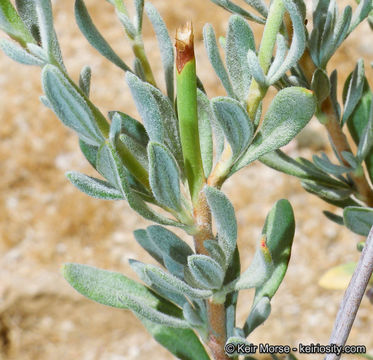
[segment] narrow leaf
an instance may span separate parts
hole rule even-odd
[[[36,0],[36,10],[42,46],[45,50],[49,58],[50,63],[55,64],[56,62],[64,68],[61,52],[56,34],[53,23],[53,16],[52,9],[51,0]]]
[[[234,252],[236,247],[237,231],[237,225],[233,206],[225,195],[220,191],[214,188],[210,187],[206,185],[204,189],[205,194],[215,222],[218,234],[218,240],[219,244],[223,250],[226,258],[227,263],[229,263]]]
[[[249,70],[252,76],[261,87],[266,88],[270,85],[265,74],[264,73],[262,68],[259,62],[259,60],[254,50],[249,49],[248,53],[247,54],[248,65],[250,70]]]
[[[13,60],[19,63],[26,65],[31,65],[42,66],[46,63],[45,62],[34,56],[15,43],[6,39],[0,39],[0,49],[9,57]]]
[[[9,0],[2,0],[0,3],[0,29],[7,33],[11,37],[16,40],[23,46],[30,42],[30,43],[34,43],[35,41],[20,17],[12,4]]]
[[[82,70],[81,71],[79,79],[79,86],[86,96],[89,97],[90,92],[91,78],[91,68],[88,66],[84,66]]]
[[[208,57],[217,75],[221,81],[227,93],[230,97],[235,98],[234,92],[227,72],[221,58],[216,40],[215,32],[213,28],[210,24],[206,24],[203,30],[203,34],[204,42]]]
[[[145,287],[128,278],[121,274],[108,271],[102,270],[88,266],[76,264],[65,264],[63,268],[63,274],[66,280],[80,293],[90,299],[105,305],[125,309],[129,309],[135,313],[135,315],[166,326],[179,327],[186,328],[190,326],[181,318],[180,310],[169,302],[161,298]]]
[[[199,299],[204,299],[210,297],[213,293],[209,290],[203,290],[194,288],[190,286],[183,281],[176,277],[172,275],[167,273],[161,269],[155,266],[151,265],[147,265],[145,271],[150,281],[159,286],[173,292],[185,295],[192,298]]]
[[[155,197],[159,203],[177,211],[181,211],[181,202],[179,178],[179,171],[175,160],[170,152],[162,145],[151,141],[148,145],[149,171],[149,179],[152,190]]]
[[[86,99],[74,88],[66,77],[58,68],[51,65],[44,66],[42,76],[43,90],[54,111],[64,124],[76,131],[81,139],[87,143],[98,147],[102,142],[104,138],[97,125],[96,120]]]
[[[76,0],[75,5],[75,15],[77,23],[79,27],[83,34],[91,45],[105,57],[120,68],[125,71],[130,71],[130,69],[121,59],[114,51],[107,42],[102,36],[94,25],[85,5],[83,0]]]
[[[348,262],[350,263],[343,264],[333,267],[323,274],[318,283],[322,287],[326,289],[333,290],[343,290],[347,289],[347,287],[351,279],[353,274],[356,267],[356,262]]]
[[[342,119],[342,125],[344,125],[348,119],[349,119],[357,105],[362,96],[365,82],[364,69],[364,63],[362,59],[358,61],[358,63],[353,72],[349,83],[345,101],[344,112]]]
[[[124,199],[124,198],[120,191],[110,185],[108,182],[98,179],[82,174],[75,172],[69,172],[65,175],[71,182],[71,183],[81,191],[92,197],[99,199],[112,200],[120,200]]]
[[[39,26],[38,21],[36,9],[36,2],[28,0],[17,0],[15,1],[18,13],[30,33],[35,40],[33,42],[41,43]]]
[[[212,130],[214,121],[209,99],[207,97],[203,92],[197,89],[198,125],[199,135],[200,141],[201,155],[203,164],[204,174],[207,179],[212,169],[213,163],[213,135]],[[219,138],[217,147],[224,146],[224,136],[221,140]],[[222,142],[219,144],[219,140]],[[216,151],[222,151],[221,149]]]
[[[293,28],[293,36],[289,51],[285,59],[279,68],[273,76],[269,79],[269,83],[272,84],[279,80],[291,67],[295,66],[297,62],[300,58],[305,50],[306,44],[306,37],[304,27],[304,21],[302,16],[299,11],[298,7],[295,1],[291,0],[284,0],[284,4],[290,16],[292,22]]]
[[[150,20],[154,28],[158,41],[159,45],[164,69],[166,86],[167,90],[167,94],[172,102],[174,98],[174,54],[173,45],[164,22],[160,15],[156,9],[152,4],[147,2],[145,5],[145,9],[146,13]]]

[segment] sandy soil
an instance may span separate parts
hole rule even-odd
[[[79,151],[76,136],[61,124],[37,99],[41,92],[39,69],[16,64],[0,54],[0,305],[0,360],[48,360],[52,359],[85,360],[170,359],[170,355],[149,336],[131,313],[105,307],[89,301],[73,291],[60,275],[61,265],[66,262],[77,262],[122,272],[135,279],[127,260],[133,258],[148,262],[153,261],[135,243],[132,231],[150,224],[131,211],[125,202],[108,202],[91,199],[71,186],[63,174],[69,170],[92,173]],[[256,163],[235,175],[227,184],[225,188],[236,209],[239,226],[239,243],[243,268],[249,264],[267,212],[278,198],[288,198],[292,204],[296,215],[297,227],[292,259],[284,282],[272,302],[273,314],[254,334],[251,341],[296,345],[300,343],[327,343],[342,292],[325,290],[316,285],[324,270],[340,263],[357,260],[356,244],[361,238],[325,219],[321,210],[336,210],[303,191],[297,180],[275,172]],[[96,53],[79,32],[73,18],[73,0],[55,2],[56,25],[67,67],[76,80],[83,65],[90,64],[93,70],[92,98],[102,111],[119,110],[138,116],[121,72]],[[218,34],[223,36],[229,15],[206,0],[178,1],[153,0],[173,34],[178,25],[188,20],[195,21],[199,74],[211,96],[222,95],[223,91],[208,62],[201,41],[201,33],[204,22],[212,22]],[[110,5],[101,0],[92,0],[86,2],[98,25],[117,52],[125,59],[133,59]],[[365,24],[347,42],[334,59],[344,79],[352,69],[354,60],[363,55],[368,65],[373,60],[372,33]],[[372,320],[372,306],[365,298],[349,340],[350,344],[364,344],[373,353]],[[325,134],[314,118],[302,137],[287,149],[292,153],[309,157],[313,154],[302,145],[307,141],[315,151],[327,149]],[[147,20],[144,25],[146,48],[157,63],[154,69],[158,79],[162,81],[158,50]],[[238,316],[241,324],[244,320],[253,295],[247,290],[240,296]],[[314,355],[308,359],[322,358]]]

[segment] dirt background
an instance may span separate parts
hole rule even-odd
[[[68,170],[93,173],[79,151],[76,136],[59,122],[53,113],[37,101],[41,91],[39,69],[16,64],[0,53],[0,354],[0,360],[24,360],[77,359],[81,360],[170,359],[170,355],[149,336],[131,313],[105,307],[86,300],[69,287],[60,274],[61,265],[66,262],[78,262],[121,272],[135,278],[127,263],[130,258],[153,262],[135,242],[132,231],[150,224],[131,211],[125,202],[109,202],[92,199],[76,190],[63,175]],[[356,244],[361,238],[326,220],[321,211],[335,209],[303,191],[296,179],[278,173],[259,164],[255,164],[235,175],[224,187],[236,209],[239,228],[239,244],[243,269],[249,264],[266,215],[275,201],[281,198],[289,199],[294,208],[297,224],[293,254],[285,280],[272,302],[272,314],[268,321],[255,332],[251,339],[254,343],[267,342],[272,344],[327,343],[343,291],[324,290],[316,284],[325,270],[340,263],[357,260]],[[76,79],[83,65],[89,64],[93,69],[92,98],[102,111],[119,110],[138,116],[123,77],[123,73],[96,53],[79,32],[73,18],[73,0],[54,2],[57,31],[66,63],[72,77]],[[224,35],[229,15],[206,0],[154,1],[173,35],[177,26],[188,20],[193,20],[196,32],[199,74],[211,96],[222,95],[223,91],[206,58],[201,39],[203,23],[212,22],[218,35]],[[367,60],[366,67],[373,59],[372,34],[365,23],[338,52],[330,68],[337,66],[343,79],[353,67],[353,61],[362,56]],[[91,0],[86,2],[99,28],[115,49],[125,59],[133,58],[111,6],[102,0]],[[289,153],[310,158],[312,151],[328,150],[326,135],[314,118],[299,139],[288,146]],[[350,344],[364,344],[373,353],[372,306],[364,299],[349,340]],[[154,57],[156,78],[162,83],[161,66],[157,47],[149,23],[145,21],[145,41],[150,57]],[[240,295],[238,316],[240,325],[244,320],[253,295],[249,290]],[[309,359],[323,358],[316,355]],[[255,27],[257,35],[261,30]]]

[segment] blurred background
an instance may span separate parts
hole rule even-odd
[[[53,359],[80,360],[171,359],[170,355],[148,335],[132,313],[102,306],[85,299],[74,291],[63,279],[60,270],[64,262],[78,262],[120,272],[135,278],[127,262],[131,258],[149,262],[153,261],[135,242],[132,232],[150,224],[131,210],[125,202],[109,202],[93,199],[81,193],[70,184],[63,174],[69,170],[93,174],[79,150],[77,137],[59,122],[54,114],[37,100],[42,93],[40,82],[40,68],[17,65],[0,53],[0,339],[0,360],[48,360]],[[318,284],[321,275],[332,266],[359,259],[356,244],[362,238],[327,220],[321,210],[339,211],[303,190],[297,180],[256,163],[236,174],[224,187],[235,208],[239,227],[238,239],[243,269],[249,264],[266,215],[277,199],[288,198],[294,208],[297,225],[292,257],[286,277],[272,303],[272,315],[252,336],[251,341],[296,346],[300,343],[327,343],[343,292],[322,289]],[[103,111],[120,110],[139,118],[121,72],[92,49],[77,28],[73,15],[73,0],[55,0],[54,5],[56,28],[67,68],[74,79],[78,78],[81,68],[88,63],[92,68],[92,100]],[[177,26],[191,19],[195,28],[198,72],[211,98],[224,93],[207,59],[201,35],[204,22],[212,23],[218,36],[224,35],[230,15],[207,0],[152,0],[164,18],[173,37]],[[362,24],[336,54],[329,69],[338,68],[341,86],[359,57],[365,57],[367,69],[373,59],[372,34],[367,24]],[[86,0],[87,6],[98,27],[115,50],[130,64],[132,55],[120,24],[115,16],[111,5],[102,0]],[[326,135],[316,119],[312,119],[311,124],[285,149],[290,155],[310,158],[315,151],[330,151]],[[365,297],[349,339],[349,344],[364,344],[373,353],[372,306]],[[158,80],[162,83],[162,70],[157,46],[149,21],[144,22],[144,40]],[[239,298],[238,324],[242,324],[251,305],[252,291],[243,291]],[[260,26],[254,26],[257,44],[262,30]],[[312,355],[309,359],[321,359],[323,356]],[[339,1],[343,6],[348,1]]]

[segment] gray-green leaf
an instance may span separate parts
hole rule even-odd
[[[309,121],[314,113],[316,104],[315,98],[312,92],[303,88],[295,87],[290,87],[280,91],[273,100],[264,118],[262,126],[246,152],[241,158],[233,167],[231,173],[233,173],[267,153],[277,149],[285,145],[291,141]]]
[[[82,174],[75,172],[69,172],[65,175],[71,182],[71,183],[81,191],[87,194],[92,197],[99,199],[112,200],[120,200],[124,199],[124,198],[121,192],[109,184],[108,182],[98,179]]]
[[[88,12],[83,0],[76,0],[75,5],[75,15],[77,23],[79,27],[83,34],[91,45],[105,57],[120,68],[125,71],[131,70],[114,51],[111,47],[99,32],[93,23],[91,18]]]
[[[172,155],[166,147],[158,143],[150,142],[148,145],[149,173],[149,180],[154,195],[157,201],[161,204],[177,211],[181,210],[181,202],[179,176],[180,176],[176,161]]]
[[[226,262],[229,263],[236,247],[237,231],[237,224],[234,209],[227,197],[219,190],[205,185],[204,191],[215,222],[218,234],[218,241],[220,246],[223,250],[226,258]]]
[[[221,267],[216,261],[209,257],[205,255],[192,255],[188,257],[188,266],[189,270],[193,277],[196,283],[203,288],[208,289],[220,289],[223,283],[224,277],[224,271]]]
[[[360,235],[367,236],[369,233],[373,224],[373,209],[369,208],[357,207],[352,206],[344,209],[343,216],[344,220],[344,224],[352,231]]]

